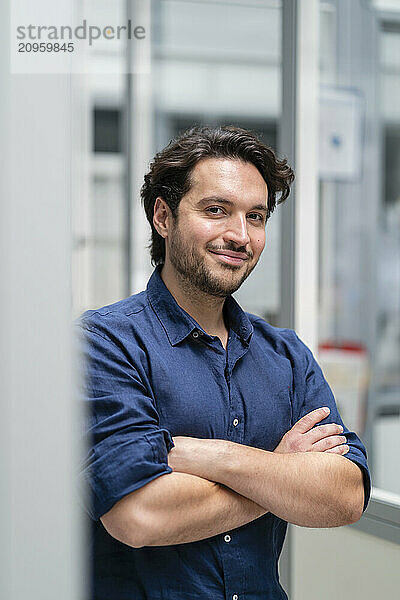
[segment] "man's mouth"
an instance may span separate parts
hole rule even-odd
[[[247,253],[224,250],[220,250],[216,251],[210,250],[211,253],[219,257],[219,259],[228,264],[233,264],[238,265],[243,263],[249,259]]]

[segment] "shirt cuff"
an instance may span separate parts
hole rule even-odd
[[[361,470],[363,475],[364,493],[364,500],[363,513],[364,513],[368,505],[370,499],[371,491],[371,477],[367,466],[363,464],[361,460],[355,457],[347,456],[351,453],[351,449],[344,457],[349,459],[354,463],[358,465]]]
[[[138,489],[160,476],[173,472],[168,463],[168,453],[174,445],[170,433],[164,429],[159,429],[143,434],[139,437],[131,436],[125,443],[113,443],[112,437],[103,441],[101,445],[95,447],[90,464],[80,473],[84,483],[88,488],[88,494],[87,511],[93,520],[97,520],[111,509],[113,505],[125,496]]]

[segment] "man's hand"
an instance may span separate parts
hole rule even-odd
[[[343,455],[349,451],[349,446],[345,445],[346,437],[338,434],[343,433],[343,428],[335,423],[331,424],[326,424],[315,427],[316,423],[326,418],[330,411],[325,411],[324,408],[318,408],[304,416],[286,433],[274,451],[276,453],[315,452],[325,452]]]
[[[349,447],[345,445],[346,437],[337,435],[342,432],[342,426],[335,424],[327,424],[314,427],[315,424],[327,417],[329,413],[320,408],[310,412],[299,420],[284,436],[273,452],[283,454],[301,452],[325,452],[343,455],[349,451]],[[178,436],[173,438],[175,446],[168,454],[168,464],[174,471],[197,474],[196,463],[204,462],[204,454],[208,448],[204,445],[209,440],[183,436]],[[217,449],[213,448],[213,453]]]

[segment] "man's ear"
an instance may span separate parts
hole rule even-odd
[[[161,197],[157,197],[155,201],[154,207],[153,220],[153,224],[158,233],[164,238],[167,238],[170,226],[172,215],[171,211],[169,207],[166,203]]]

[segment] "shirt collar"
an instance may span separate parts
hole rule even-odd
[[[201,327],[185,310],[180,307],[171,293],[166,286],[161,277],[161,272],[162,266],[157,266],[150,278],[147,285],[147,293],[150,303],[166,332],[170,342],[174,346],[180,342],[197,329],[208,335]],[[234,298],[231,295],[226,298],[224,306],[224,311],[226,311],[229,326],[241,339],[248,346],[253,331],[253,327],[248,317]]]

